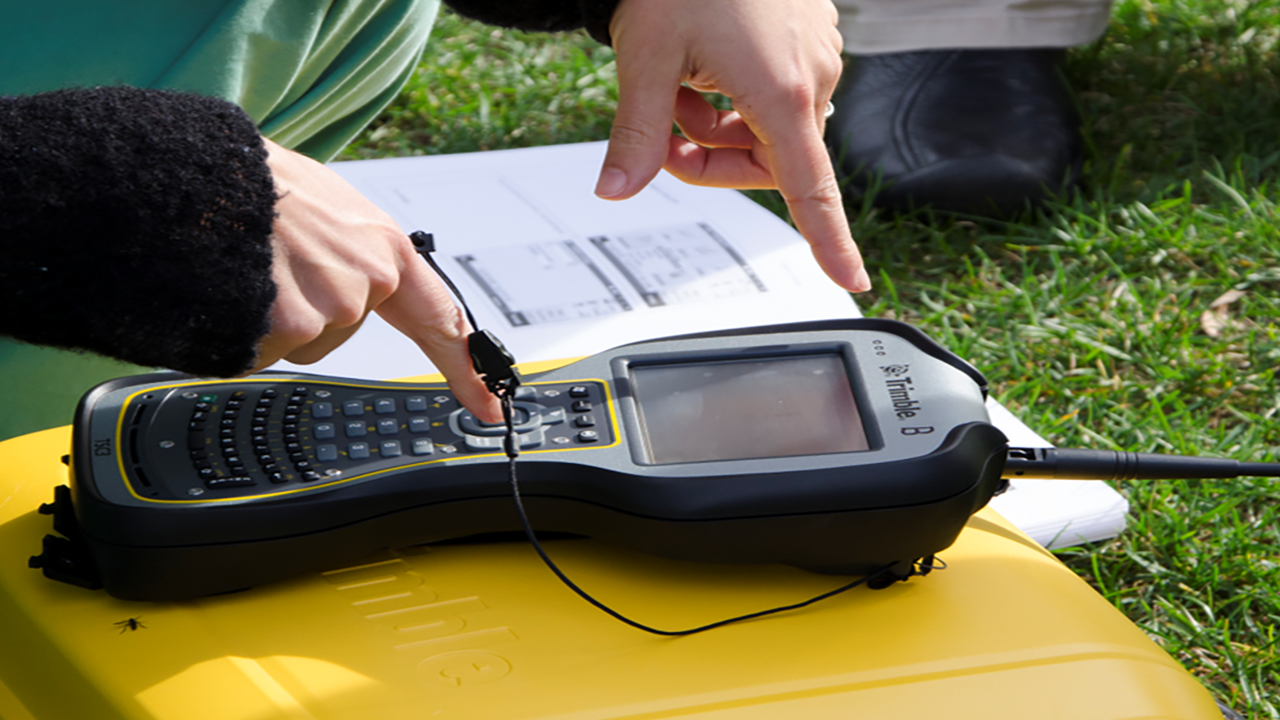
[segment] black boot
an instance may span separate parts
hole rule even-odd
[[[1057,69],[1065,51],[1044,49],[922,51],[854,57],[833,97],[836,111],[827,124],[827,141],[846,193],[858,196],[878,180],[880,187],[873,202],[878,206],[895,209],[929,206],[942,211],[996,217],[1016,213],[1048,197],[1066,193],[1078,179],[1083,151],[1078,118]]]

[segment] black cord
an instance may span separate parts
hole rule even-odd
[[[877,579],[892,570],[896,564],[891,564],[849,583],[801,602],[746,614],[683,630],[661,630],[634,620],[609,607],[589,594],[567,576],[548,555],[533,530],[523,503],[517,474],[518,440],[512,419],[513,415],[511,407],[512,395],[506,392],[500,396],[507,433],[504,444],[508,460],[508,472],[512,493],[525,534],[544,564],[570,589],[584,600],[617,620],[637,629],[661,636],[687,636],[731,624],[806,607]],[[939,566],[929,566],[926,571],[934,569]]]
[[[434,238],[432,234],[419,230],[412,232],[409,236],[418,254],[421,255],[457,298],[468,321],[473,330],[479,330],[478,325],[460,291],[431,255],[435,251]]]
[[[468,339],[473,360],[487,387],[500,401],[506,432],[503,445],[508,461],[508,472],[513,498],[526,536],[540,558],[562,583],[584,600],[610,616],[636,629],[662,636],[686,636],[744,621],[803,608],[865,584],[883,587],[912,576],[928,574],[931,570],[945,568],[945,563],[934,565],[932,557],[911,564],[906,576],[892,573],[901,563],[892,563],[854,581],[800,602],[750,613],[683,630],[662,630],[631,619],[596,599],[571,580],[551,559],[541,544],[528,518],[520,490],[516,464],[519,453],[519,439],[515,429],[513,406],[514,393],[521,380],[512,367],[514,360],[492,333],[480,330],[460,292],[431,256],[435,248],[432,235],[418,230],[410,235],[418,252],[444,281],[458,299],[474,331]]]

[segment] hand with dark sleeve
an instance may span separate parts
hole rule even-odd
[[[235,375],[254,366],[257,342],[269,329],[268,313],[277,291],[271,279],[272,251],[270,240],[276,197],[263,143],[252,121],[231,103],[193,95],[120,88],[62,90],[0,99],[0,333],[34,344],[89,351],[149,366],[164,366],[204,375]]]
[[[463,403],[486,419],[499,419],[500,411],[471,369],[466,352],[466,323],[443,287],[392,220],[325,166],[262,139],[252,121],[231,103],[188,94],[120,88],[98,88],[0,99],[0,333],[31,343],[95,352],[144,365],[168,367],[199,375],[235,376],[285,358],[303,363],[317,360],[352,334],[370,311],[377,311],[418,344],[446,376]]]

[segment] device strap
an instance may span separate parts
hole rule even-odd
[[[500,401],[505,425],[504,451],[508,460],[508,475],[516,508],[526,536],[539,557],[558,579],[581,598],[612,617],[634,628],[660,636],[687,636],[739,622],[803,608],[863,585],[879,589],[913,577],[926,575],[934,569],[942,569],[946,566],[932,557],[891,563],[853,581],[800,602],[750,613],[682,630],[663,630],[633,620],[596,599],[571,580],[549,556],[538,539],[526,512],[519,486],[516,461],[519,455],[519,439],[515,429],[513,406],[515,390],[520,384],[519,373],[514,369],[515,359],[497,337],[487,330],[480,330],[462,294],[431,255],[435,250],[433,235],[416,230],[410,237],[418,252],[446,284],[458,300],[473,330],[467,338],[473,365],[489,389]]]

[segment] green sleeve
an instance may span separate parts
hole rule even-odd
[[[143,88],[177,89],[228,100],[244,108],[268,138],[321,160],[328,160],[366,126],[396,94],[418,62],[439,6],[438,0],[125,0],[51,0],[43,2],[0,3],[0,95],[22,95],[63,88],[126,85]]]

